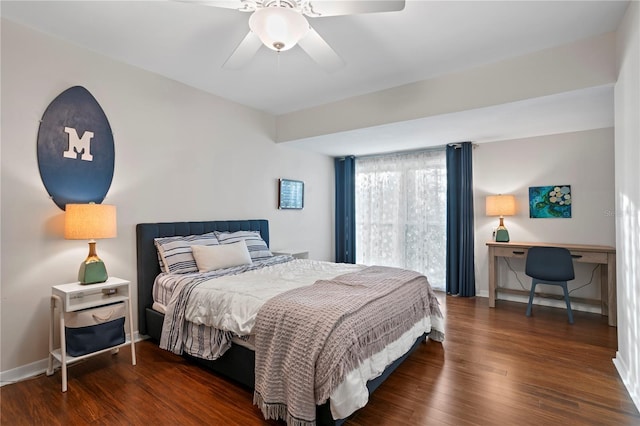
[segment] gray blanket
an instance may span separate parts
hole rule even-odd
[[[254,403],[260,407],[266,419],[285,419],[290,426],[314,426],[316,405],[326,402],[334,388],[365,359],[380,351],[425,317],[435,316],[442,317],[437,300],[426,278],[416,272],[395,268],[372,266],[359,272],[342,275],[330,281],[321,280],[310,286],[289,291],[267,301],[258,313],[254,329],[256,340],[256,355]],[[441,341],[444,337],[443,330],[431,330],[431,337]]]

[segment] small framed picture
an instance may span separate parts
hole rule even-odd
[[[279,179],[279,188],[278,209],[303,209],[304,205],[304,183],[303,181],[287,179]]]

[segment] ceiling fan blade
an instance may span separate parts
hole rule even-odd
[[[308,32],[298,43],[301,48],[317,63],[328,72],[333,72],[343,67],[344,66],[344,62],[338,55],[318,33],[311,27]]]
[[[224,8],[245,11],[251,11],[255,10],[255,2],[243,0],[174,0],[179,2],[195,4],[204,5],[212,7]]]
[[[222,67],[229,69],[239,69],[250,61],[262,45],[262,43],[256,34],[250,31],[240,43],[235,50],[225,62]]]
[[[316,17],[335,16],[368,13],[390,12],[403,10],[405,6],[405,0],[311,0],[309,3],[309,13],[305,13],[309,16]]]

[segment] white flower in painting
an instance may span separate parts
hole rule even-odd
[[[548,192],[548,200],[550,204],[554,204],[563,206],[571,204],[570,186],[557,186]]]

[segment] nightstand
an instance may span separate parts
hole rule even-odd
[[[281,250],[276,250],[272,251],[273,256],[274,255],[289,255],[297,259],[308,259],[309,257],[309,253],[307,250],[285,249],[279,249]]]
[[[131,353],[132,365],[136,365],[136,361],[132,315],[132,309],[130,301],[130,282],[116,277],[110,277],[105,283],[83,285],[78,282],[54,286],[52,288],[50,317],[49,354],[48,366],[46,374],[50,377],[54,372],[54,359],[61,363],[62,385],[62,392],[67,392],[67,366],[77,361],[109,351],[116,353],[119,348],[127,345],[131,345]],[[129,325],[129,336],[123,343],[75,357],[67,354],[67,347],[65,339],[65,313],[83,310],[89,308],[95,308],[119,302],[125,303],[125,317]],[[55,310],[57,306],[59,311],[60,348],[54,350]]]

